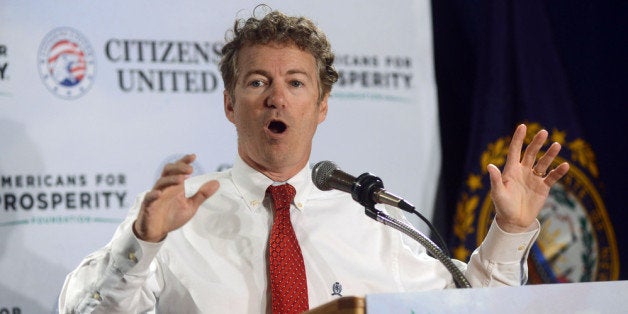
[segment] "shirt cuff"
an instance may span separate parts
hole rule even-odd
[[[532,245],[538,236],[540,231],[540,224],[538,220],[535,220],[535,226],[533,230],[521,233],[509,233],[502,230],[494,220],[493,220],[486,237],[480,247],[480,253],[483,258],[498,263],[519,263],[523,258],[527,256]]]
[[[163,244],[163,241],[156,243],[142,241],[136,237],[132,230],[132,222],[124,231],[120,233],[120,237],[112,241],[111,248],[112,257],[110,267],[116,272],[123,275],[130,275],[135,276],[148,274],[151,262],[152,262]]]

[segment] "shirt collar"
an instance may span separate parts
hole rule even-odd
[[[269,185],[275,182],[248,165],[238,156],[235,161],[231,172],[233,181],[236,188],[251,211],[255,211],[262,206],[266,191]],[[299,210],[303,210],[305,206],[307,199],[311,192],[315,187],[311,179],[311,171],[309,164],[294,176],[285,182],[295,187],[296,195],[293,204]]]

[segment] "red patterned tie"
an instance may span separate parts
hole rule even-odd
[[[290,220],[290,206],[296,193],[294,187],[288,184],[277,186],[269,186],[267,192],[271,194],[275,213],[269,241],[269,263],[272,309],[272,313],[301,313],[309,308],[306,276],[302,254]]]

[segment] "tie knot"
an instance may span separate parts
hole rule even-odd
[[[273,202],[275,210],[283,209],[285,208],[289,208],[296,194],[295,188],[289,184],[286,184],[274,186],[272,185],[268,187],[267,192],[271,195]]]

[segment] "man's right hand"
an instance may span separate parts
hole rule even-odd
[[[189,198],[185,198],[184,181],[194,172],[191,164],[197,157],[193,154],[189,154],[174,163],[167,164],[164,168],[161,176],[155,184],[152,190],[147,193],[142,203],[140,211],[137,218],[134,223],[133,230],[136,236],[143,241],[154,242],[159,242],[163,240],[169,232],[178,229],[190,220],[194,215],[201,204],[218,190],[219,186],[218,182],[214,180],[208,182],[201,186],[197,193]]]

